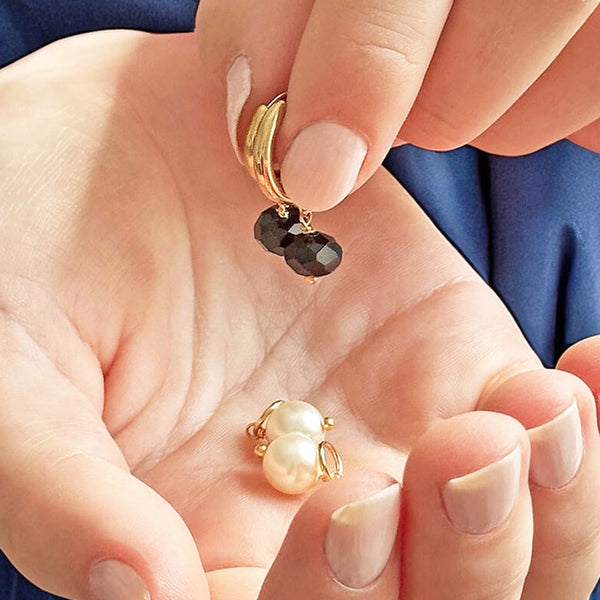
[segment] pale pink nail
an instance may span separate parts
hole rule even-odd
[[[479,534],[489,532],[501,524],[509,515],[519,496],[519,482],[521,466],[521,452],[518,445],[514,450],[501,459],[469,474],[452,479],[446,483],[442,491],[442,496],[448,518],[456,528],[466,533]]]
[[[150,595],[147,587],[142,579],[133,568],[119,561],[113,560],[105,560],[94,565],[91,570],[90,575],[90,589],[94,600],[150,600]]]
[[[577,405],[575,401],[571,406],[550,421],[528,431],[531,447],[530,479],[538,485],[548,488],[560,488],[570,482],[578,471],[583,455],[583,440],[580,417]]]
[[[374,581],[381,574],[389,560],[395,546],[400,514],[400,484],[395,484],[365,499],[341,507],[333,513],[325,540],[325,552],[330,568],[338,581],[348,587],[358,589],[365,587]]]
[[[239,161],[242,162],[242,158],[238,145],[237,137],[238,123],[242,110],[250,94],[252,85],[250,63],[248,58],[243,55],[238,55],[229,68],[226,76],[227,98],[227,123],[229,136],[236,155]]]
[[[354,186],[359,172],[367,152],[367,144],[362,136],[335,122],[322,121],[311,124],[300,132],[293,141],[281,165],[281,180],[286,193],[294,203],[310,210],[325,210],[331,208],[347,196]]]

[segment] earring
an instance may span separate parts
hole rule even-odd
[[[285,192],[281,184],[279,171],[273,167],[273,144],[275,135],[285,114],[286,104],[286,93],[281,93],[267,105],[261,105],[256,109],[246,134],[244,148],[245,163],[250,175],[254,178],[265,195],[277,205],[262,212],[254,225],[254,238],[268,251],[283,257],[288,265],[297,273],[304,276],[311,283],[315,283],[317,279],[333,272],[342,260],[342,248],[334,238],[313,228],[311,212],[295,205]]]
[[[284,401],[280,400],[273,403],[265,410],[257,421],[248,425],[246,432],[249,437],[256,442],[254,453],[263,459],[263,471],[268,482],[276,489],[287,494],[300,494],[309,491],[319,480],[327,482],[343,476],[343,466],[341,457],[333,445],[325,439],[325,433],[333,428],[335,422],[329,417],[323,417],[319,411],[309,403],[301,401]],[[328,454],[333,462],[333,469],[328,464]]]

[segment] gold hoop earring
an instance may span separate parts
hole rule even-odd
[[[273,166],[273,147],[275,136],[285,114],[286,106],[286,93],[281,93],[266,105],[260,105],[256,110],[246,133],[243,153],[246,167],[251,176],[256,180],[263,193],[277,205],[262,212],[254,225],[254,238],[268,251],[283,257],[288,265],[297,273],[306,277],[310,283],[315,283],[317,279],[333,272],[342,261],[342,249],[338,242],[331,236],[314,229],[312,225],[312,213],[294,204],[285,192],[280,179],[279,173]]]

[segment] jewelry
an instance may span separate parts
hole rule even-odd
[[[286,93],[281,93],[267,105],[260,105],[256,110],[247,131],[244,146],[244,155],[246,166],[250,174],[257,182],[264,194],[277,205],[262,212],[254,226],[254,238],[268,251],[284,257],[287,264],[297,273],[306,277],[310,283],[316,282],[317,278],[330,274],[340,264],[342,257],[342,248],[334,238],[312,228],[312,213],[294,204],[286,194],[281,183],[279,173],[273,166],[273,141],[285,113],[286,103]]]
[[[328,416],[324,418],[316,408],[307,402],[278,400],[270,405],[256,422],[249,424],[246,430],[247,435],[256,442],[254,453],[263,459],[263,470],[266,478],[273,487],[286,494],[300,494],[309,491],[319,480],[327,482],[343,476],[343,466],[341,457],[333,445],[325,439],[325,433],[334,427],[334,420]],[[333,469],[327,464],[327,453],[333,461]]]

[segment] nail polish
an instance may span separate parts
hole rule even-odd
[[[237,158],[242,164],[242,159],[237,138],[238,122],[243,108],[250,94],[252,85],[250,62],[248,58],[244,55],[239,55],[234,60],[228,70],[226,76],[227,102],[226,116],[229,136]]]
[[[384,569],[394,551],[400,515],[400,484],[394,484],[365,499],[348,504],[336,510],[332,515],[325,540],[325,553],[331,570],[338,581],[349,588],[360,589],[367,586],[377,579]]]
[[[509,515],[519,496],[519,482],[521,467],[521,454],[520,447],[518,446],[504,457],[478,470],[460,477],[454,478],[447,482],[442,490],[442,497],[448,518],[455,527],[464,532],[474,534],[482,534],[491,531],[500,525]]]
[[[281,165],[281,181],[286,193],[296,204],[310,210],[320,211],[332,208],[348,195],[354,186],[359,172],[367,153],[367,144],[362,136],[344,126],[334,122],[320,121],[310,125],[298,133],[286,154]]]
[[[573,404],[549,422],[528,430],[531,446],[530,480],[540,486],[547,488],[561,488],[570,482],[578,471],[583,455],[583,440],[580,417],[577,403],[573,401]]]
[[[105,560],[94,565],[91,570],[90,575],[90,589],[94,600],[150,600],[150,595],[147,587],[143,580],[133,568],[126,564],[116,560]]]

